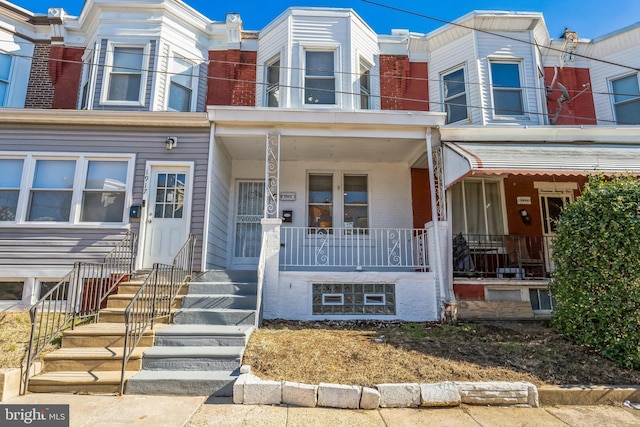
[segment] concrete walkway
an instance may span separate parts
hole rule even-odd
[[[579,427],[606,426],[619,427],[640,425],[640,411],[616,406],[554,406],[535,408],[464,406],[447,409],[406,409],[348,410],[321,408],[306,408],[275,406],[233,405],[229,399],[208,399],[201,397],[124,395],[31,394],[9,400],[3,404],[70,404],[70,427],[155,426],[179,427],[224,426],[260,427],[277,426],[348,426],[385,427],[429,425],[462,427],[471,426],[570,426]]]

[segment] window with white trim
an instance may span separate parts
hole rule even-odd
[[[305,53],[305,83],[304,87],[305,93],[305,105],[327,105],[336,104],[335,54],[334,51],[307,50]]]
[[[513,62],[493,61],[490,63],[491,73],[493,104],[493,114],[496,116],[524,116],[523,92],[520,75],[520,62]]]
[[[371,88],[371,66],[362,60],[360,62],[359,86],[360,92],[360,109],[372,109]]]
[[[268,107],[278,107],[280,104],[280,57],[278,56],[267,63],[265,67],[266,87],[265,105]]]
[[[548,312],[552,311],[556,303],[549,290],[548,289],[530,288],[529,291],[529,295],[531,306],[534,311],[543,311]]]
[[[369,228],[368,178],[367,174],[342,174],[342,190],[334,187],[333,173],[311,173],[308,178],[308,223],[310,227],[319,227],[323,228],[336,227],[343,227],[347,229],[365,229]],[[341,215],[343,220],[339,221]],[[334,200],[338,201],[335,205]]]
[[[194,64],[179,56],[173,56],[171,64],[171,71],[169,87],[169,94],[168,109],[172,111],[188,112],[192,110],[194,78]]]
[[[442,75],[441,82],[442,82],[443,108],[447,115],[446,120],[446,124],[459,122],[468,118],[468,114],[466,94],[465,69],[462,67]]]
[[[452,209],[452,228],[454,236],[459,233],[482,236],[496,236],[503,235],[505,231],[503,215],[501,182],[483,179],[467,179],[453,186],[451,191]]]
[[[131,180],[133,164],[133,156],[68,155],[64,156],[49,155],[45,156],[25,155],[21,158],[0,158],[0,166],[4,172],[0,178],[0,225],[31,224],[44,223],[51,224],[116,225],[126,223],[125,206],[131,195]]]
[[[146,62],[146,48],[143,46],[125,46],[111,45],[107,69],[108,76],[107,81],[106,95],[104,101],[121,104],[129,104],[142,105],[143,101]]]
[[[640,74],[636,73],[620,78],[611,80],[611,85],[616,124],[621,125],[640,124],[640,86],[638,80]]]
[[[0,107],[4,107],[6,105],[6,101],[9,89],[9,78],[11,67],[12,59],[10,55],[0,53]]]

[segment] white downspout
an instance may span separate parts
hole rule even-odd
[[[441,297],[444,301],[448,301],[450,296],[445,294],[444,279],[441,246],[438,212],[436,200],[435,175],[433,162],[432,141],[431,128],[428,128],[426,132],[426,139],[429,173],[429,179],[431,198],[431,205],[432,221],[434,224],[434,237],[436,241],[435,252],[436,250],[436,262],[438,266],[437,271],[440,293]],[[441,319],[444,319],[445,312],[441,304],[439,307]]]

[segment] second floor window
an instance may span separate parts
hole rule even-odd
[[[305,105],[312,105],[318,104],[327,105],[336,104],[335,89],[335,84],[334,51],[306,51],[305,74]]]
[[[360,109],[371,109],[371,67],[367,64],[361,61],[360,68],[360,75],[359,79],[360,93]]]
[[[522,89],[520,81],[520,74],[519,63],[509,62],[491,62],[491,75],[492,83],[494,116],[520,116],[524,115],[523,98]]]
[[[109,75],[109,87],[106,101],[127,102],[141,102],[142,82],[143,78],[144,48],[140,47],[133,47],[113,46],[112,63]]]
[[[444,109],[447,114],[446,123],[448,124],[458,122],[467,119],[468,117],[465,81],[465,73],[464,68],[461,68],[442,76],[442,83],[443,103]]]
[[[0,107],[6,106],[6,100],[9,87],[9,75],[11,67],[11,56],[4,54],[0,54]]]
[[[610,81],[611,82],[613,94],[613,102],[616,124],[622,125],[627,124],[640,124],[640,89],[638,81],[638,73]]]
[[[173,58],[170,81],[169,96],[169,110],[184,112],[188,112],[192,110],[193,76],[193,64],[177,56]]]
[[[281,59],[277,58],[266,65],[266,107],[278,107],[280,104],[280,60]]]

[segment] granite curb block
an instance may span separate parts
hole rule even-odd
[[[233,389],[233,402],[237,404],[272,405],[282,404],[305,407],[324,407],[348,409],[407,408],[428,407],[447,407],[458,406],[462,403],[473,405],[500,405],[539,407],[539,402],[537,386],[526,382],[447,382],[431,384],[404,383],[396,384],[379,384],[374,388],[349,385],[323,383],[312,385],[286,381],[282,382],[263,380],[251,373],[249,369],[243,366],[242,373],[235,382]]]

